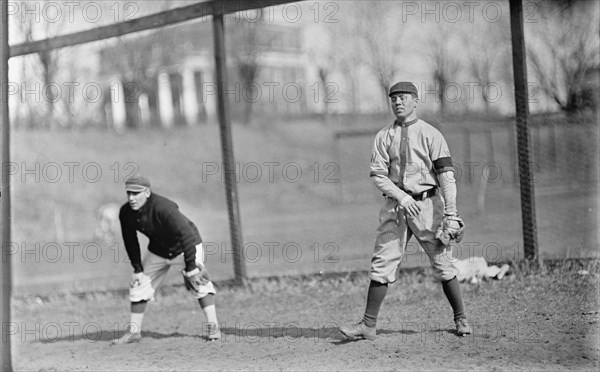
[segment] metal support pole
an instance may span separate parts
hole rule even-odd
[[[0,1],[0,108],[1,154],[2,161],[0,199],[2,220],[0,225],[2,241],[2,252],[0,292],[0,319],[1,335],[0,370],[5,371],[12,371],[11,354],[11,341],[8,333],[10,322],[11,272],[11,256],[8,251],[11,235],[10,196],[10,180],[7,173],[10,156],[9,138],[10,128],[8,106],[8,63],[9,55],[8,32],[8,1]]]
[[[532,179],[530,152],[530,137],[528,125],[529,112],[527,88],[526,49],[525,49],[522,0],[510,0],[510,15],[514,79],[515,88],[517,144],[521,202],[524,254],[527,260],[540,259],[538,250],[535,208],[535,197]]]
[[[243,256],[243,247],[236,181],[235,165],[233,149],[231,126],[228,103],[225,91],[227,80],[227,72],[224,25],[224,16],[221,14],[214,14],[213,19],[214,50],[215,56],[215,64],[217,83],[217,98],[222,153],[228,214],[229,215],[231,240],[233,251],[235,280],[242,285],[247,277],[245,264]]]

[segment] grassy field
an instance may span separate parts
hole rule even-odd
[[[591,371],[598,370],[600,359],[598,296],[599,265],[597,260],[536,269],[516,266],[503,281],[486,281],[475,285],[463,284],[462,288],[466,309],[474,331],[471,336],[459,338],[454,333],[450,308],[439,284],[433,281],[430,269],[402,273],[398,281],[390,287],[380,313],[376,340],[352,342],[342,339],[338,326],[361,319],[368,280],[365,274],[338,276],[309,276],[301,278],[252,279],[245,288],[220,287],[216,298],[223,335],[222,341],[208,343],[203,340],[202,313],[181,287],[164,287],[156,302],[150,303],[144,321],[142,343],[118,347],[110,346],[109,341],[122,333],[128,320],[128,302],[124,293],[92,293],[80,296],[16,297],[12,304],[13,320],[8,331],[12,336],[13,364],[16,371],[107,371],[169,371],[316,370],[339,371]]]
[[[127,175],[138,172],[146,175],[153,181],[153,190],[177,201],[182,211],[197,223],[205,241],[208,261],[214,280],[226,280],[233,276],[233,258],[230,247],[218,127],[210,125],[169,130],[129,132],[120,135],[92,130],[65,132],[15,131],[12,138],[13,241],[12,246],[15,285],[21,293],[79,292],[123,288],[131,272],[120,238],[111,244],[94,240],[94,230],[98,227],[97,209],[105,203],[124,203],[123,181]],[[243,237],[249,276],[253,277],[293,274],[327,273],[368,269],[380,201],[380,197],[368,179],[368,163],[371,139],[367,136],[337,148],[333,135],[340,130],[375,129],[382,126],[383,118],[377,117],[334,121],[327,125],[317,122],[262,123],[247,127],[235,124],[233,132]],[[586,257],[598,254],[598,205],[597,182],[582,184],[576,173],[570,183],[553,179],[553,173],[544,173],[536,187],[536,201],[540,250],[545,257]],[[513,183],[486,183],[476,174],[470,183],[465,176],[459,185],[459,208],[468,225],[466,239],[454,249],[456,257],[484,256],[491,261],[517,261],[523,257],[518,187]],[[458,162],[465,162],[464,130],[469,127],[465,121],[441,125]],[[495,161],[504,169],[510,166],[507,137],[494,136]],[[427,258],[413,243],[408,247],[404,267],[428,266]],[[469,152],[474,160],[485,163],[486,141],[473,134]],[[472,121],[469,126],[474,130],[506,127],[506,121],[492,122]],[[584,141],[593,141],[595,137],[572,129]]]

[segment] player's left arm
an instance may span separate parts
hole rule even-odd
[[[442,173],[438,173],[437,177],[445,204],[444,213],[446,215],[458,215],[456,203],[457,192],[456,181],[454,175],[454,171],[452,170],[450,171],[443,171]]]
[[[456,204],[457,192],[455,174],[449,149],[447,144],[442,134],[438,131],[436,131],[430,149],[430,155],[433,162],[433,166],[445,204],[444,215],[458,215]]]
[[[444,216],[439,227],[437,228],[435,236],[445,246],[449,245],[452,240],[458,243],[463,239],[465,226],[464,222],[458,214],[456,203],[457,189],[454,174],[454,169],[448,148],[445,140],[442,135],[438,131],[437,140],[438,142],[434,149],[432,156],[433,165],[444,201]]]

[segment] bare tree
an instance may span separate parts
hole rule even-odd
[[[491,114],[491,104],[490,89],[495,83],[511,81],[510,76],[510,47],[511,49],[508,20],[508,17],[504,17],[497,23],[485,22],[473,25],[470,32],[463,32],[462,35],[464,49],[467,53],[469,72],[476,81],[481,89],[486,114]]]
[[[169,66],[176,58],[176,44],[174,40],[173,30],[156,30],[148,34],[125,40],[121,39],[114,45],[103,50],[102,60],[108,64],[107,69],[118,73],[123,86],[123,99],[125,104],[126,126],[132,129],[142,127],[139,103],[140,94],[147,94],[149,98],[151,109],[154,113],[151,124],[158,125],[157,117],[156,84],[157,75],[159,66]]]
[[[255,9],[255,17],[241,17],[237,15],[231,15],[227,17],[228,23],[228,52],[232,59],[238,76],[242,85],[244,95],[243,99],[244,103],[242,116],[245,125],[249,125],[252,120],[253,110],[254,104],[253,99],[259,92],[256,87],[256,82],[260,74],[262,59],[266,51],[272,48],[272,44],[277,35],[271,30],[269,30],[268,25],[265,21],[264,9]]]
[[[355,35],[353,22],[349,22],[352,18],[352,14],[350,11],[350,15],[343,18],[343,22],[336,24],[331,29],[331,38],[332,50],[334,54],[334,64],[347,79],[348,89],[346,89],[349,95],[348,99],[350,107],[350,112],[354,113],[359,111],[359,97],[357,93],[360,89],[356,86],[359,82],[358,70],[360,66],[364,65],[363,54],[353,46],[358,47],[359,42],[353,41],[352,38]],[[384,93],[387,95],[387,89]]]
[[[365,66],[377,81],[382,96],[387,98],[387,93],[394,79],[400,70],[402,29],[403,23],[399,22],[394,13],[395,7],[391,7],[389,2],[375,2],[359,1],[348,4],[344,3],[339,4],[343,14],[343,24],[332,26],[332,42],[336,57],[335,61],[340,70],[355,75],[359,66]],[[352,97],[352,106],[355,106],[356,97]],[[350,82],[358,80],[354,77],[350,77]]]
[[[182,49],[182,40],[187,40],[181,33],[181,29],[177,27],[158,29],[131,36],[120,37],[112,44],[102,50],[102,61],[108,65],[104,67],[107,71],[116,71],[119,75],[119,79],[123,87],[123,100],[125,104],[125,124],[127,128],[134,129],[139,128],[143,125],[139,103],[141,94],[147,95],[150,108],[150,126],[160,126],[157,91],[158,87],[158,74],[161,69],[167,68],[175,64],[181,55]],[[162,0],[149,3],[146,12],[153,13],[173,8],[176,4]]]
[[[319,37],[319,43],[311,43],[308,47],[308,56],[312,64],[316,67],[319,84],[319,96],[324,98],[318,101],[323,102],[324,108],[324,114],[327,115],[330,111],[329,105],[330,101],[327,96],[328,92],[327,88],[332,83],[330,80],[337,68],[341,68],[340,64],[340,60],[336,58],[337,52],[334,41],[336,37],[334,28],[330,27],[324,27],[316,24],[310,36],[312,38]]]
[[[48,51],[41,51],[36,53],[37,61],[33,68],[34,73],[42,83],[40,95],[44,103],[43,113],[38,112],[40,118],[44,120],[35,120],[36,110],[33,106],[28,104],[31,125],[37,125],[51,129],[55,124],[55,102],[60,101],[59,92],[56,88],[56,84],[55,79],[60,70],[60,50],[50,50]],[[40,3],[35,1],[22,1],[18,6],[13,18],[21,35],[23,42],[30,42],[36,39],[50,38],[60,34],[64,26],[65,18],[58,15],[50,17],[48,14],[41,15],[39,9]]]
[[[447,90],[451,83],[455,80],[460,69],[460,63],[455,53],[451,52],[451,42],[455,41],[449,36],[453,34],[449,29],[449,26],[445,23],[440,23],[436,29],[432,30],[426,38],[424,43],[428,47],[425,52],[430,64],[432,77],[436,89],[437,99],[440,105],[439,108],[441,114],[445,114],[448,110],[446,98]]]
[[[547,1],[533,4],[539,11],[539,22],[527,23],[531,31],[531,36],[528,51],[528,56],[532,70],[541,90],[565,112],[573,112],[585,107],[589,104],[583,85],[586,74],[590,68],[597,68],[600,64],[600,48],[599,3],[594,1],[568,1]]]
[[[243,116],[243,121],[245,125],[249,125],[252,119],[253,104],[252,99],[256,93],[255,84],[257,78],[260,72],[260,58],[262,53],[262,49],[259,45],[260,32],[259,25],[262,21],[259,17],[254,23],[243,19],[236,18],[228,23],[230,34],[230,46],[229,50],[236,67],[236,71],[241,81],[242,86],[245,92]],[[228,19],[234,19],[231,15]]]

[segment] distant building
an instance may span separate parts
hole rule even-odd
[[[216,81],[214,65],[212,23],[208,20],[200,20],[173,27],[124,38],[99,51],[100,76],[107,94],[103,105],[105,118],[108,125],[118,129],[128,127],[192,125],[216,120]],[[233,120],[244,121],[249,114],[260,116],[277,115],[293,116],[306,112],[308,87],[306,81],[307,60],[303,49],[300,30],[298,26],[267,23],[252,24],[231,22],[226,22],[228,75],[228,83],[225,88],[230,101]],[[255,71],[257,76],[248,80]]]

